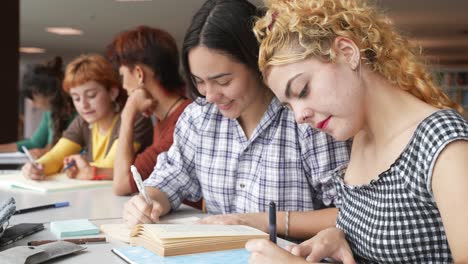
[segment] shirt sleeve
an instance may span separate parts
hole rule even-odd
[[[62,137],[74,142],[80,145],[81,146],[85,146],[85,139],[83,130],[84,131],[89,130],[88,124],[79,116],[78,115],[71,123],[68,127],[63,133]]]
[[[157,188],[165,193],[171,205],[172,209],[177,209],[185,198],[191,201],[199,201],[202,196],[201,187],[195,173],[195,162],[194,164],[196,150],[200,140],[197,127],[196,117],[194,117],[193,109],[200,106],[192,104],[183,112],[176,125],[174,133],[174,142],[168,151],[159,154],[154,170],[148,179],[144,182],[145,186]]]
[[[345,142],[336,141],[330,136],[322,132],[312,128],[308,125],[300,125],[302,126],[306,126],[303,140],[301,140],[301,150],[303,154],[303,161],[305,168],[309,173],[309,177],[311,185],[315,192],[315,194],[313,198],[314,208],[318,209],[335,205],[340,202],[338,200],[337,189],[332,178],[332,171],[341,165],[347,163],[349,159],[351,143],[347,141]]]
[[[39,159],[38,158],[37,162],[44,165],[44,174],[49,175],[59,172],[63,165],[63,159],[67,156],[74,154],[79,153],[82,146],[74,142],[65,138],[61,138],[53,148]]]
[[[23,152],[22,147],[23,146],[24,146],[28,149],[40,148],[44,148],[48,143],[48,138],[49,130],[48,126],[50,126],[50,114],[46,114],[49,112],[45,112],[42,116],[41,122],[40,123],[38,127],[35,131],[31,138],[19,141],[17,143],[16,142],[18,151],[19,151]]]

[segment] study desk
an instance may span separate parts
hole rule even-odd
[[[44,194],[26,190],[8,189],[0,189],[0,201],[10,197],[14,197],[18,209],[52,203],[66,201],[70,202],[70,206],[68,207],[50,209],[12,216],[10,220],[10,225],[22,223],[45,223],[45,230],[39,232],[15,242],[12,246],[26,246],[28,241],[37,240],[56,239],[49,229],[49,221],[85,218],[89,219],[97,226],[108,223],[122,223],[123,221],[121,217],[123,205],[131,198],[127,196],[117,196],[113,194],[111,186],[88,189],[56,192]],[[124,264],[125,262],[111,252],[112,248],[125,246],[129,245],[122,242],[109,238],[107,243],[96,243],[86,245],[87,249],[74,255],[69,255],[46,263],[63,263],[70,264],[93,263],[109,263]],[[162,219],[170,219],[193,216],[201,218],[207,215],[198,210],[183,204],[180,208],[173,213]],[[278,237],[278,244],[283,246],[291,243]]]
[[[11,196],[15,199],[17,209],[27,208],[36,206],[61,202],[68,202],[71,204],[67,207],[55,208],[32,212],[26,214],[14,215],[10,220],[11,224],[30,222],[46,223],[55,220],[64,220],[81,218],[94,219],[110,219],[121,218],[123,206],[129,198],[128,196],[117,196],[112,193],[112,188],[108,186],[106,187],[99,187],[88,189],[65,191],[46,193],[40,193],[32,191],[15,189],[0,189],[0,200],[4,200]]]

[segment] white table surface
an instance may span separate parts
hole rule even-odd
[[[121,217],[123,206],[130,198],[129,196],[115,196],[110,186],[96,188],[68,191],[64,191],[45,194],[31,191],[14,189],[0,189],[0,201],[10,197],[14,197],[18,209],[53,203],[66,201],[70,202],[70,206],[61,208],[55,208],[17,215],[12,216],[10,220],[10,225],[22,223],[45,223],[45,230],[24,238],[7,247],[27,245],[27,241],[37,240],[56,239],[54,235],[48,229],[50,221],[84,218],[88,219],[98,226],[107,223],[122,223]],[[128,244],[109,238],[107,243],[96,243],[86,245],[87,249],[78,254],[69,255],[46,263],[68,263],[72,264],[85,263],[126,263],[111,252],[112,248],[125,246]],[[207,216],[200,211],[183,204],[177,211],[163,218],[168,219],[193,216],[201,218]],[[291,242],[283,240],[279,238],[278,243],[283,246]]]

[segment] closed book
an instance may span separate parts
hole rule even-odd
[[[61,238],[78,236],[95,235],[100,233],[99,228],[86,219],[73,219],[75,220],[56,221],[50,222],[50,228],[51,232],[57,236],[57,238]]]
[[[130,239],[130,245],[142,246],[161,256],[168,256],[224,250],[243,248],[248,240],[256,238],[268,238],[268,234],[254,228],[248,226],[238,225],[209,225],[187,224],[141,224],[133,227]]]

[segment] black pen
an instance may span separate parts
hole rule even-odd
[[[275,202],[271,201],[269,205],[269,229],[270,241],[271,241],[276,244],[277,238],[276,219],[276,206]]]
[[[57,203],[51,204],[39,206],[28,208],[17,210],[15,211],[14,215],[26,213],[35,211],[47,209],[52,208],[57,208],[69,206],[69,202],[61,202]]]

